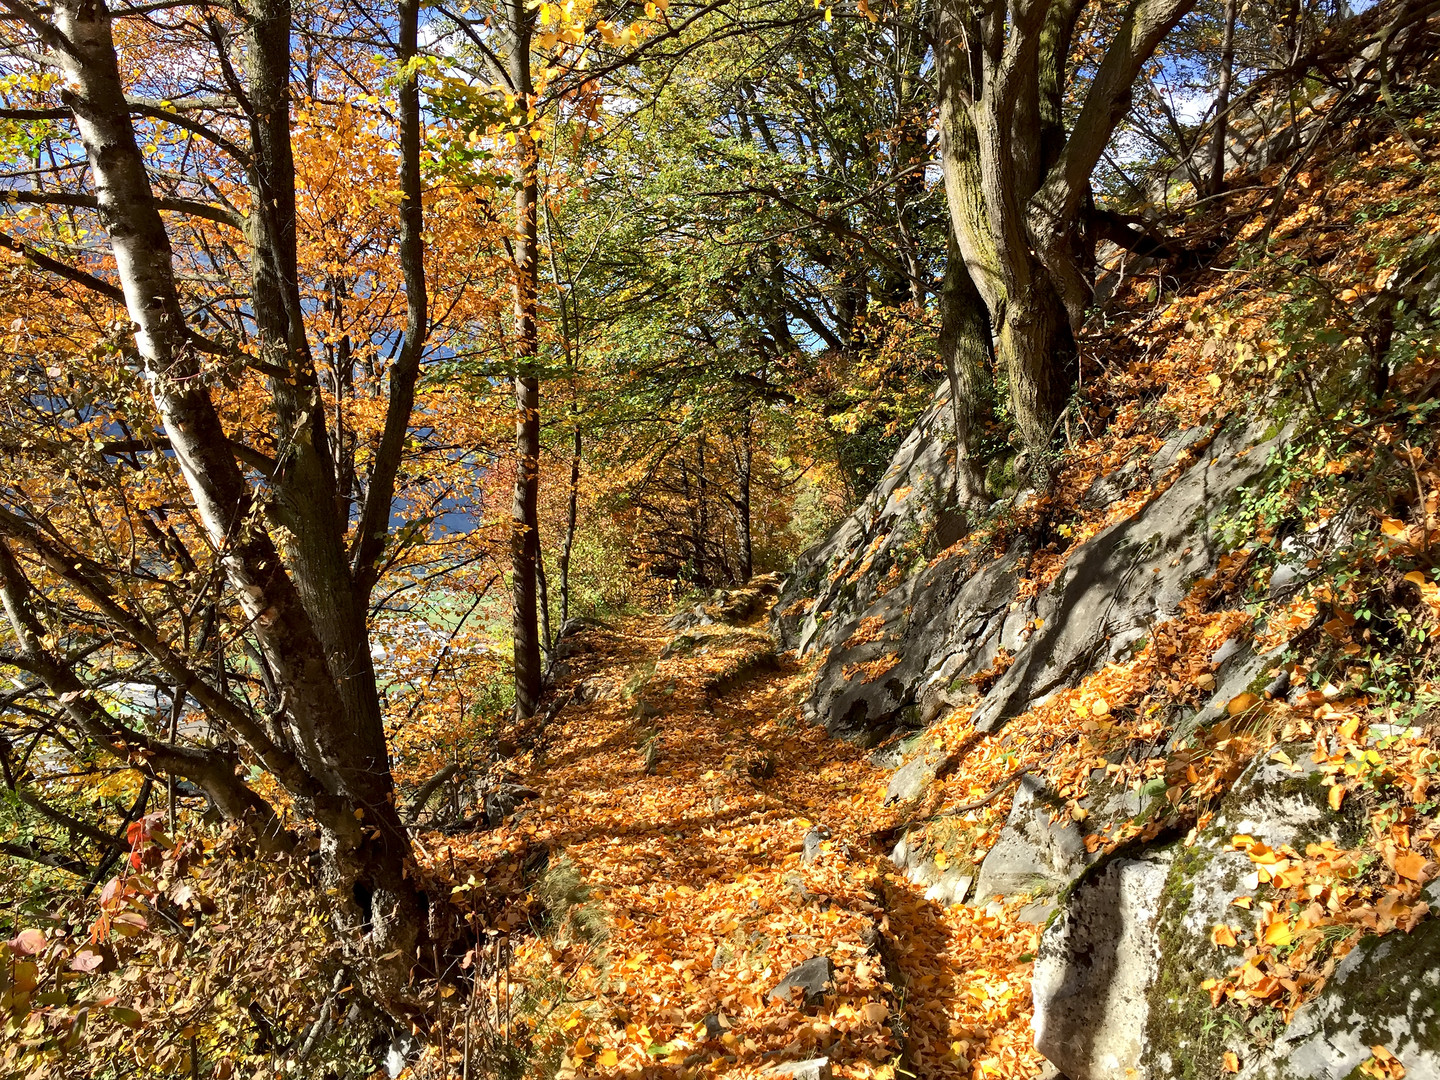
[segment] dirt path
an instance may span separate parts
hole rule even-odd
[[[674,635],[657,619],[643,618],[579,635],[560,694],[583,688],[554,723],[528,779],[543,793],[515,825],[491,836],[564,851],[604,911],[604,944],[546,953],[568,981],[567,1076],[753,1076],[785,1063],[827,1057],[835,1077],[1031,1075],[1039,1059],[1028,1048],[1028,962],[1035,930],[1008,917],[930,903],[898,875],[868,834],[894,821],[881,807],[887,775],[863,752],[798,719],[804,675],[788,657],[777,657],[760,624],[698,630],[692,647],[661,657]],[[771,992],[793,968],[817,956],[830,958],[834,983],[816,1004],[771,998]]]

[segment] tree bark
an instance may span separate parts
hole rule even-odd
[[[1089,178],[1115,127],[1127,110],[1134,79],[1169,30],[1195,0],[1133,0],[1114,30],[1068,133],[1061,110],[1072,35],[1083,4],[1078,0],[1035,0],[1013,5],[972,5],[963,0],[939,0],[935,18],[940,147],[951,224],[973,281],[989,313],[997,365],[1008,380],[1012,417],[1037,474],[1046,475],[1056,423],[1075,377],[1075,336],[1091,296],[1079,235],[1080,215],[1090,196]]]
[[[1211,167],[1206,190],[1203,194],[1212,198],[1223,192],[1225,184],[1226,145],[1228,134],[1228,118],[1234,63],[1234,39],[1237,17],[1237,0],[1225,0],[1223,16],[1224,20],[1219,75],[1215,104],[1216,113],[1215,128],[1213,138]]]
[[[560,620],[562,628],[569,619],[570,603],[570,566],[578,520],[578,494],[581,470],[582,452],[582,433],[578,420],[574,426],[565,535],[559,558],[560,582]]]
[[[1050,445],[1052,428],[1068,394],[1070,369],[1064,354],[1073,350],[1062,301],[1025,238],[1020,172],[1031,186],[1042,164],[1040,113],[1038,102],[1024,121],[1032,126],[1020,137],[1031,145],[1023,150],[1004,134],[1008,114],[981,107],[970,95],[981,61],[955,44],[979,32],[965,25],[969,9],[949,1],[939,6],[937,64],[941,160],[953,236],[974,295],[982,301],[989,318],[980,321],[966,306],[972,302],[962,280],[948,280],[954,321],[941,349],[958,362],[952,387],[957,407],[965,408],[965,382],[983,369],[965,363],[963,357],[984,356],[993,343],[995,362],[1008,383],[1011,416],[1023,444],[1042,460]],[[961,493],[983,493],[983,482],[956,474]],[[967,440],[973,431],[973,417],[957,416],[957,436],[963,425]]]
[[[530,56],[531,14],[523,0],[509,0],[508,11],[511,37],[510,78],[520,111],[517,120],[515,275],[513,290],[516,331],[513,384],[516,402],[516,451],[511,543],[516,715],[519,720],[534,716],[539,706],[543,675],[538,622],[538,571],[540,552],[538,521],[538,473],[540,446],[539,381],[537,372],[538,208],[538,180],[536,150],[525,113],[533,96]]]
[[[296,267],[294,173],[289,140],[290,10],[284,0],[259,0],[244,12],[250,86],[241,86],[222,49],[226,80],[249,111],[252,140],[250,171],[257,207],[251,218],[253,307],[262,355],[291,374],[272,385],[279,462],[269,509],[294,539],[283,556],[267,532],[207,388],[207,378],[189,341],[176,285],[170,242],[156,207],[120,79],[108,10],[87,0],[64,0],[55,7],[56,34],[48,43],[65,77],[64,100],[72,111],[88,158],[101,222],[106,228],[151,394],[187,487],[281,696],[275,709],[288,725],[294,757],[272,743],[244,708],[194,674],[144,619],[127,610],[81,564],[72,564],[18,518],[4,521],[5,532],[36,551],[118,629],[173,674],[190,681],[191,693],[214,718],[239,733],[320,829],[323,866],[338,928],[361,964],[362,985],[379,1003],[399,1012],[407,1008],[409,971],[424,924],[421,899],[406,868],[410,846],[397,815],[364,611],[349,574],[325,423],[299,301]],[[414,48],[418,3],[402,4],[402,36]],[[77,716],[104,745],[104,717]],[[234,816],[254,810],[254,793],[227,810]],[[183,761],[167,766],[157,758],[154,765],[187,775]]]
[[[737,501],[739,528],[739,572],[740,584],[747,584],[753,575],[752,503],[751,498],[753,458],[753,419],[752,408],[748,402],[742,413],[740,432],[740,445],[737,466],[739,495]]]
[[[710,554],[707,549],[710,538],[710,479],[706,474],[706,437],[702,431],[696,445],[696,569],[697,585],[710,586]]]
[[[946,271],[939,298],[939,347],[950,388],[955,440],[954,504],[968,508],[985,501],[984,476],[975,452],[975,436],[984,394],[985,369],[989,351],[989,318],[952,233]]]

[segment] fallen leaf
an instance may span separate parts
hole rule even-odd
[[[1239,716],[1259,704],[1261,700],[1257,694],[1246,692],[1231,699],[1228,705],[1227,711],[1230,716]]]
[[[1394,871],[1401,877],[1418,882],[1423,880],[1426,861],[1424,857],[1414,852],[1410,852],[1403,855],[1397,856],[1394,861]]]

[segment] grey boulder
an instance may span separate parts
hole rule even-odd
[[[808,1007],[818,1004],[834,985],[834,965],[828,956],[816,956],[791,970],[768,994],[769,1000],[791,1001],[796,997],[795,990],[801,990],[804,1005]]]

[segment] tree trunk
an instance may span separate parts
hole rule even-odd
[[[240,736],[319,827],[323,865],[336,919],[369,993],[384,1006],[403,1012],[417,940],[424,928],[420,898],[407,872],[408,839],[397,817],[363,609],[352,586],[335,511],[336,486],[327,453],[324,410],[294,411],[318,396],[296,292],[293,223],[294,185],[288,133],[289,8],[281,2],[263,2],[249,13],[252,108],[251,124],[253,149],[252,183],[272,201],[255,209],[254,310],[263,349],[295,374],[293,385],[275,387],[276,412],[295,414],[274,484],[278,513],[304,526],[284,558],[262,527],[188,335],[175,282],[170,243],[154,201],[121,84],[108,12],[102,4],[64,0],[55,9],[54,55],[65,73],[65,96],[86,149],[99,205],[156,408],[200,517],[252,629],[281,696],[275,707],[289,726],[294,753],[275,743],[244,708],[188,670],[183,659],[82,567],[53,562],[45,539],[15,520],[5,530],[43,557],[123,633],[172,673],[189,681],[190,693],[218,723]],[[104,746],[104,718],[87,715],[79,719]],[[237,816],[254,806],[252,794],[221,808]]]
[[[1117,124],[1127,112],[1134,81],[1161,41],[1195,0],[1134,0],[1114,27],[1067,133],[1062,109],[1070,44],[1084,5],[1082,0],[1042,0],[1022,5],[972,5],[963,0],[938,0],[935,18],[940,150],[952,227],[993,326],[996,361],[1009,383],[1012,416],[1038,476],[1047,476],[1054,431],[1076,373],[1074,336],[1092,296],[1079,237],[1080,214],[1090,200],[1090,177]]]
[[[1215,104],[1216,112],[1215,132],[1213,138],[1211,167],[1206,191],[1202,194],[1211,197],[1217,196],[1224,190],[1225,180],[1226,145],[1228,134],[1228,115],[1234,64],[1234,39],[1237,17],[1237,0],[1225,0],[1223,19],[1224,23],[1218,84]]]
[[[578,493],[580,478],[582,454],[582,435],[580,426],[577,420],[573,433],[573,443],[565,534],[559,559],[560,581],[560,619],[562,628],[569,618],[570,602],[570,564],[577,527],[578,515]]]
[[[975,453],[975,436],[984,393],[985,366],[989,356],[989,320],[982,301],[951,233],[946,271],[939,298],[939,347],[950,387],[955,440],[954,504],[968,508],[985,501],[984,475]]]
[[[1044,274],[1034,276],[1025,289],[1010,297],[996,341],[997,362],[1002,365],[1008,380],[1011,411],[1022,443],[1032,456],[1031,470],[1042,474],[1048,465],[1056,425],[1074,382],[1076,350],[1068,316],[1056,290]]]
[[[533,95],[530,65],[530,13],[523,0],[510,0],[508,15],[513,43],[510,56],[510,80],[517,97],[516,223],[514,297],[516,332],[513,382],[516,401],[516,456],[511,538],[516,717],[527,720],[538,711],[543,676],[538,623],[538,569],[539,565],[538,480],[540,445],[539,382],[537,373],[538,187],[536,148],[525,116]]]
[[[706,446],[703,431],[698,440],[697,449],[697,532],[695,538],[697,565],[697,575],[705,586],[711,584],[708,568],[710,563],[707,548],[709,538],[708,503],[708,480],[705,454]]]
[[[739,495],[737,501],[739,525],[739,572],[740,584],[747,584],[753,575],[752,507],[751,493],[753,458],[753,419],[751,406],[747,403],[742,413],[740,433],[740,452],[738,456],[738,481]]]
[[[941,159],[952,229],[971,287],[947,278],[947,285],[961,305],[954,308],[953,338],[942,341],[942,350],[959,361],[953,386],[959,406],[967,378],[982,369],[964,363],[961,357],[985,357],[993,327],[995,364],[1008,381],[1010,412],[1022,442],[1041,466],[1050,449],[1052,429],[1068,395],[1073,369],[1073,344],[1065,308],[1047,272],[1024,241],[996,224],[1007,219],[996,205],[1014,198],[1002,190],[1010,183],[1009,170],[989,160],[1007,155],[1003,146],[982,156],[982,142],[1005,143],[998,130],[977,131],[977,123],[996,123],[988,114],[967,105],[965,53],[941,45],[938,64],[939,116]],[[990,316],[983,320],[968,309],[972,288]],[[959,37],[958,17],[948,3],[951,20],[941,19],[939,25]],[[957,435],[962,424],[969,439],[974,417],[957,416]],[[962,491],[976,488],[975,477],[958,478]],[[1039,129],[1032,136],[1039,143]]]

